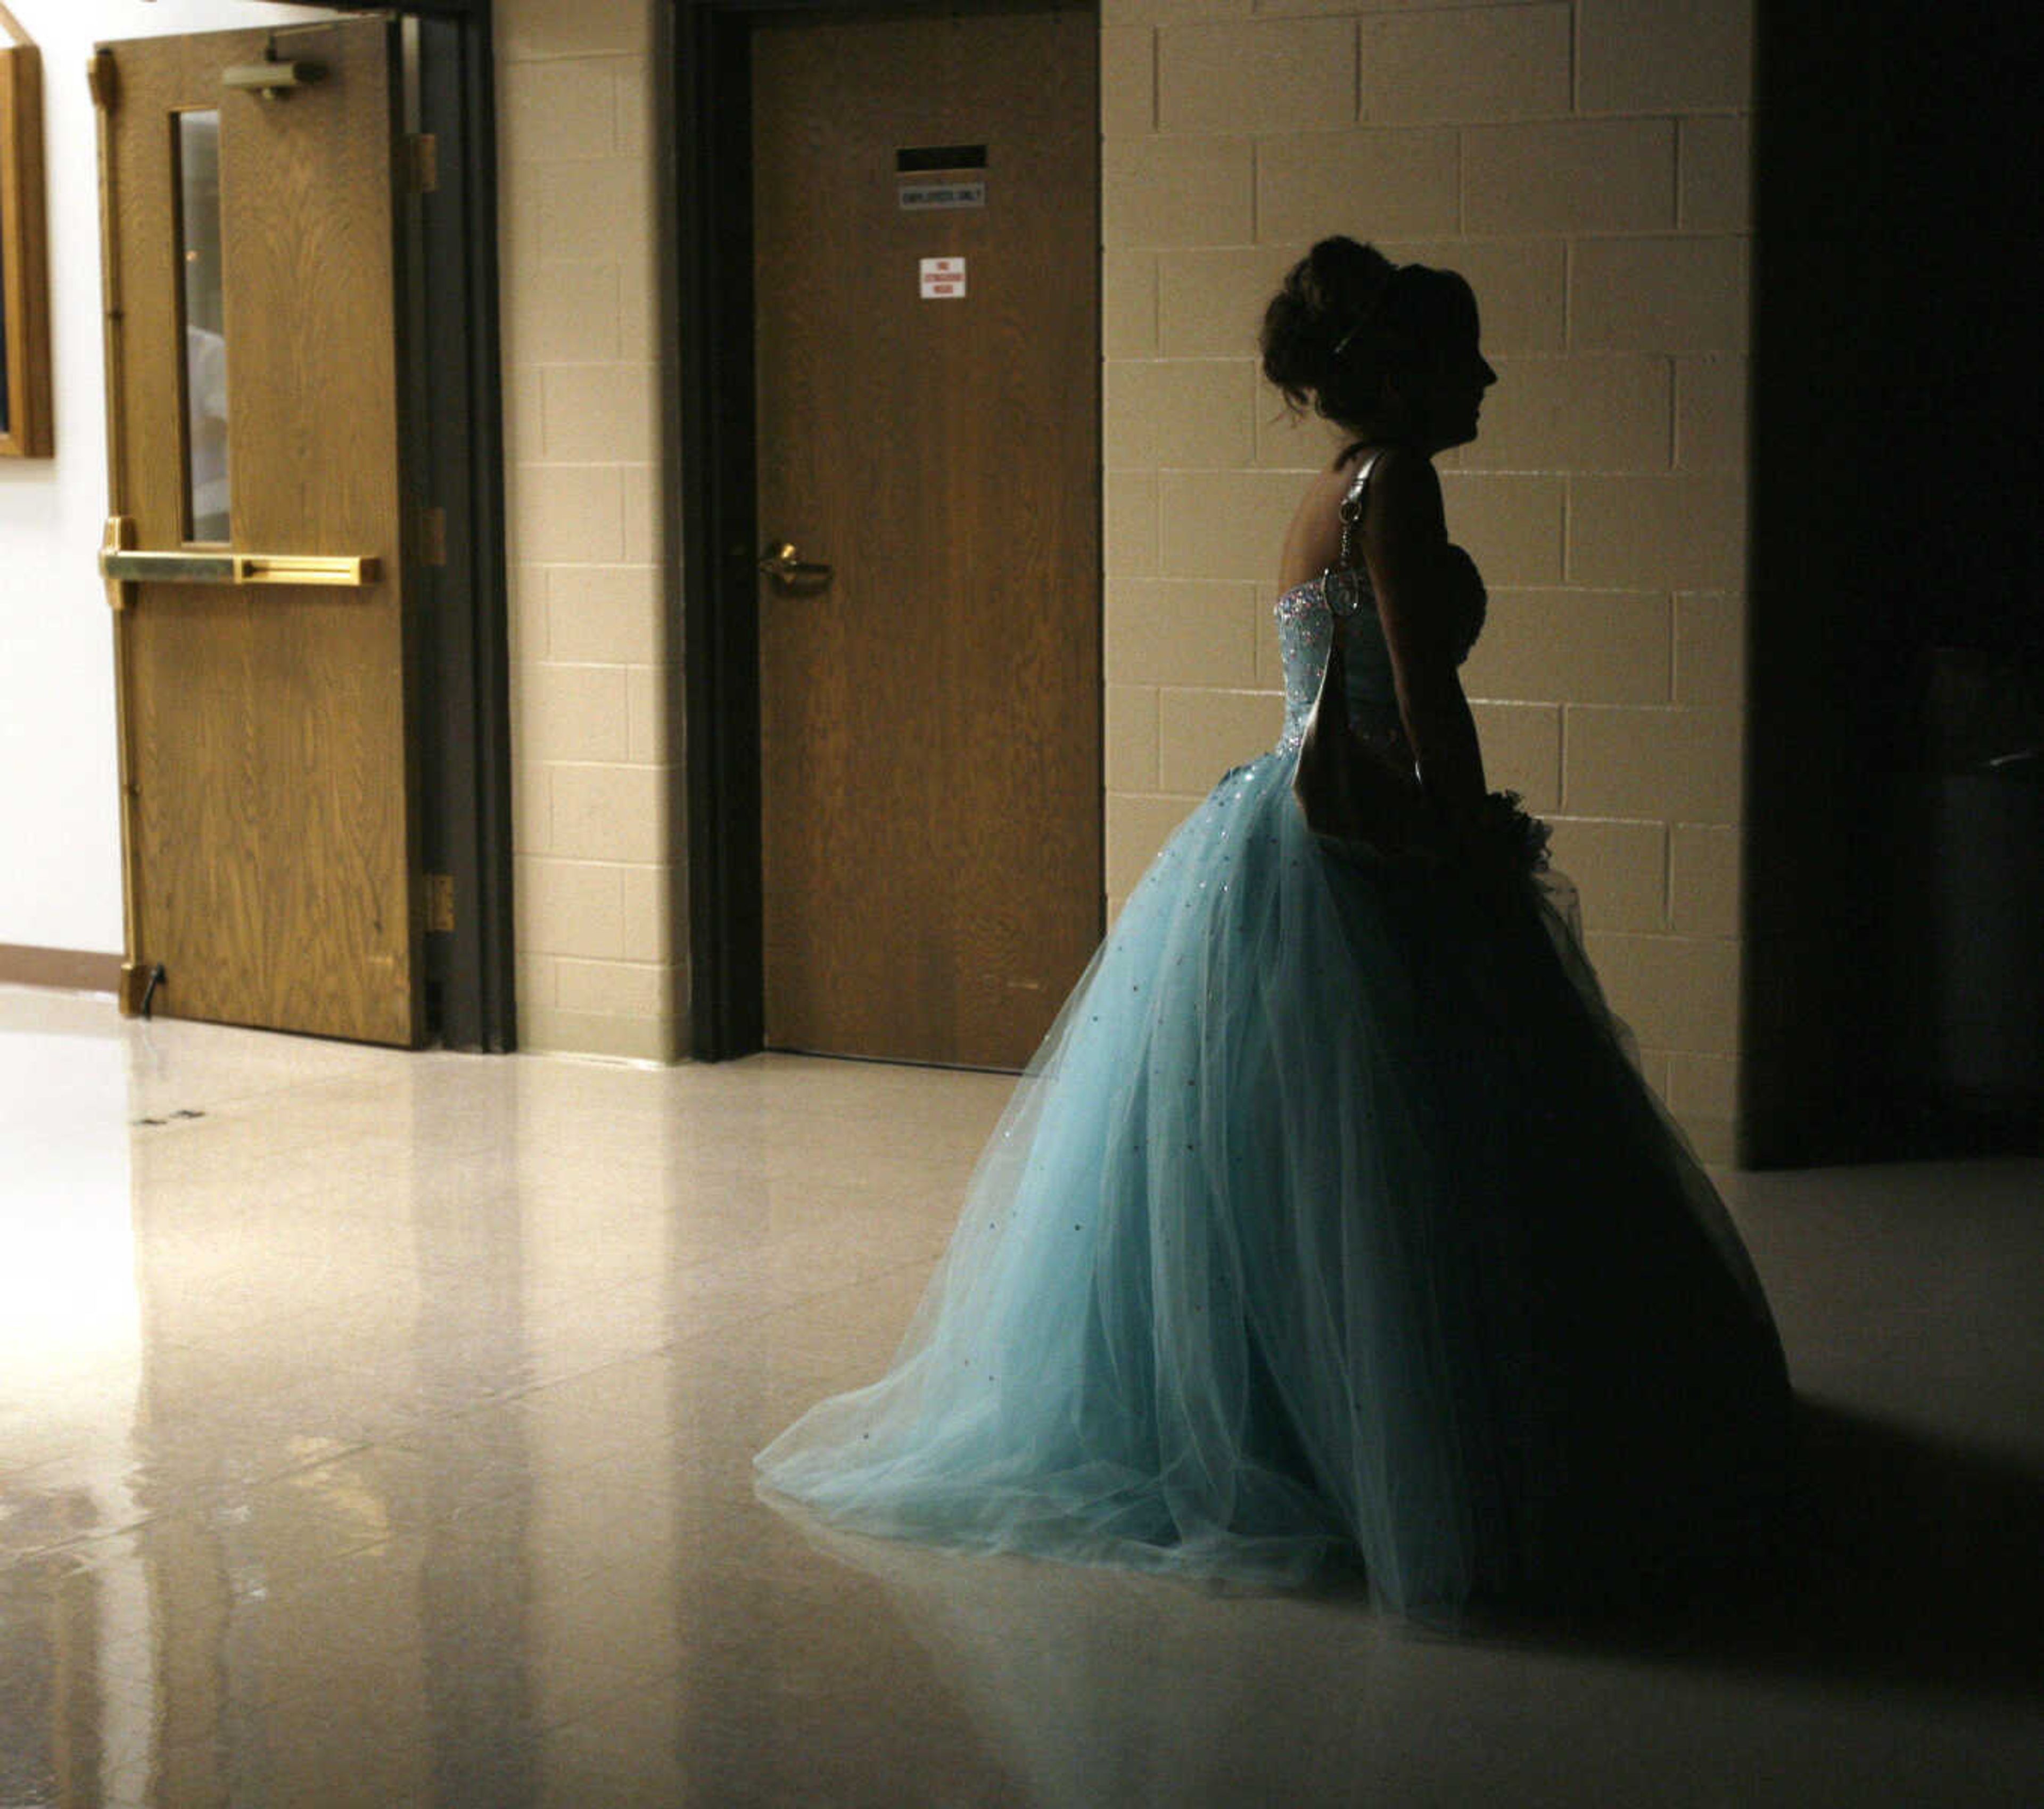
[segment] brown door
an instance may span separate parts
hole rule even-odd
[[[809,568],[761,579],[765,1009],[770,1045],[944,1063],[1015,1067],[1028,1057],[1089,955],[1101,929],[1096,23],[1089,13],[1047,13],[763,25],[753,37],[759,525]]]
[[[402,599],[394,217],[395,101],[390,23],[370,19],[115,44],[94,59],[100,107],[108,326],[110,522],[102,564],[114,604],[122,752],[129,976],[124,1002],[133,1010],[158,967],[152,1008],[170,1014],[398,1044],[418,1040],[421,924],[414,910]]]

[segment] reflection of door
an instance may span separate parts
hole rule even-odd
[[[1085,13],[763,23],[752,37],[759,528],[831,575],[762,579],[760,603],[766,1041],[772,1045],[980,1065],[1019,1065],[1039,1039],[1098,935],[1101,914],[1095,21]],[[960,260],[959,288],[924,260]]]
[[[419,1040],[420,928],[414,907],[402,602],[394,185],[396,96],[390,22],[368,19],[113,44],[96,59],[108,239],[110,554],[120,679],[131,1010],[150,973],[163,970],[152,1006],[166,1014],[407,1045]]]

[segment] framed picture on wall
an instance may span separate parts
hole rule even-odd
[[[52,448],[40,64],[35,46],[24,44],[0,48],[0,456],[47,456]]]

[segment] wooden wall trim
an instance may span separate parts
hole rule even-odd
[[[63,990],[115,993],[120,987],[123,968],[122,955],[27,945],[0,944],[0,983],[33,986]]]

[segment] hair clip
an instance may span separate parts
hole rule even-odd
[[[1369,325],[1384,306],[1393,283],[1406,266],[1396,266],[1385,274],[1376,293],[1348,329],[1335,342],[1330,356],[1338,360],[1343,356],[1350,344],[1365,328]]]

